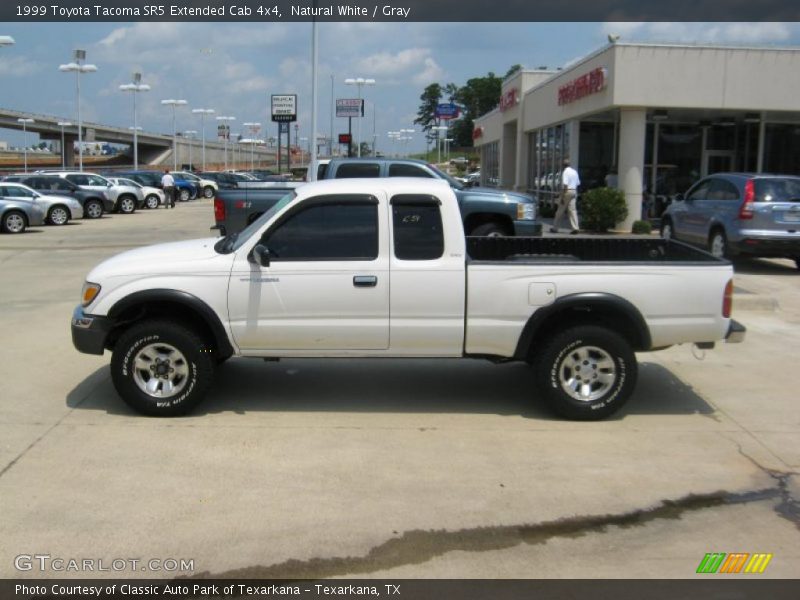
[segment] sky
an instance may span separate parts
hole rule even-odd
[[[138,121],[143,130],[171,134],[171,108],[160,105],[162,98],[187,99],[188,108],[178,108],[177,130],[201,129],[199,116],[191,114],[191,108],[213,108],[217,115],[235,116],[232,131],[236,135],[244,122],[261,122],[265,129],[260,135],[275,135],[278,126],[268,121],[269,94],[298,93],[300,137],[310,134],[311,23],[187,23],[141,22],[137,23],[0,23],[0,35],[12,35],[17,44],[0,48],[0,106],[76,120],[75,75],[58,72],[58,64],[70,62],[74,48],[87,50],[87,62],[98,65],[98,72],[81,77],[83,120],[125,127],[133,124],[131,93],[119,92],[118,85],[130,82],[132,72],[140,72],[153,90],[138,95]],[[374,122],[379,150],[388,143],[386,132],[403,128],[420,128],[413,125],[423,88],[432,82],[463,84],[467,79],[493,72],[501,77],[511,65],[562,67],[606,45],[608,33],[620,34],[622,42],[665,42],[800,46],[800,23],[636,23],[323,23],[319,24],[318,134],[329,135],[332,84],[335,98],[357,97],[356,87],[343,84],[348,77],[375,78],[376,85],[363,88],[367,114],[362,123],[362,140],[372,140]],[[0,139],[15,145],[22,144],[22,133],[0,129]],[[408,149],[424,149],[424,137],[418,132]],[[346,131],[346,120],[334,120],[334,135]],[[215,124],[206,119],[206,136],[212,138]]]

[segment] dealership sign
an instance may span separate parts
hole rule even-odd
[[[476,140],[483,136],[484,131],[483,127],[479,126],[478,126],[473,129],[472,136],[472,140]]]
[[[364,99],[350,98],[348,99],[336,99],[336,118],[343,118],[354,117],[356,118],[364,116]]]
[[[519,100],[518,97],[518,91],[516,88],[512,88],[501,95],[499,107],[501,111],[505,111],[516,106]]]
[[[608,76],[607,68],[599,67],[581,76],[558,88],[558,105],[564,105],[601,91],[606,87]]]
[[[285,94],[283,95],[271,95],[271,117],[273,122],[293,122],[297,120],[297,94]]]
[[[460,113],[459,108],[456,104],[452,103],[441,103],[443,104],[438,104],[435,110],[435,118],[443,120],[449,120],[458,118]]]

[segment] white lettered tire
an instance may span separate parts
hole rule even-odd
[[[204,339],[187,326],[169,321],[151,320],[135,324],[120,337],[114,348],[111,363],[112,380],[117,391],[126,403],[138,412],[148,415],[169,417],[187,414],[201,401],[212,381],[215,365],[215,353]]]
[[[543,399],[555,413],[572,420],[600,420],[616,412],[630,397],[635,387],[637,376],[637,364],[635,355],[628,341],[615,332],[600,326],[584,325],[570,328],[552,337],[533,361],[536,372],[538,388]]]

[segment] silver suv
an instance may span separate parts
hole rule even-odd
[[[75,184],[84,189],[104,193],[114,204],[114,211],[126,214],[133,213],[137,208],[141,208],[144,204],[144,195],[141,189],[124,185],[115,185],[107,179],[95,173],[66,171],[48,172],[57,175]]]
[[[719,173],[707,177],[694,184],[684,196],[679,195],[662,216],[661,234],[665,239],[673,238],[705,247],[712,254],[718,257],[731,257],[739,254],[759,257],[790,258],[800,267],[800,177],[752,173]]]

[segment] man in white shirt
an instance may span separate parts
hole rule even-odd
[[[576,205],[577,189],[580,184],[580,180],[577,171],[571,167],[569,159],[565,159],[563,163],[564,167],[561,176],[562,190],[558,208],[554,219],[553,226],[550,230],[551,233],[558,233],[558,227],[566,211],[568,215],[572,235],[579,233],[579,225]]]
[[[161,182],[163,190],[165,194],[165,208],[175,208],[175,184],[173,176],[170,173],[168,169],[165,169],[164,175],[162,177]]]

